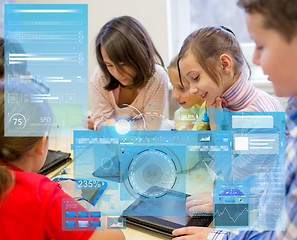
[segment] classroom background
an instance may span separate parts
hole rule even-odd
[[[3,36],[4,4],[14,3],[19,4],[88,4],[88,68],[89,80],[97,64],[95,49],[95,38],[100,28],[108,21],[115,17],[125,15],[129,15],[135,18],[141,22],[147,30],[150,35],[166,66],[167,66],[172,58],[178,53],[184,39],[191,32],[199,28],[211,25],[217,26],[222,25],[227,26],[234,32],[238,39],[251,68],[252,72],[251,80],[255,86],[269,93],[279,100],[285,110],[287,98],[278,98],[274,96],[272,84],[269,82],[259,66],[255,66],[252,62],[252,57],[254,45],[248,34],[244,20],[244,12],[239,9],[236,4],[237,0],[214,0],[210,1],[200,0],[115,0],[104,1],[100,0],[2,0],[0,4],[0,36]],[[173,119],[174,112],[179,106],[177,102],[172,97],[172,87],[169,85],[168,103],[165,117],[169,119]],[[89,96],[89,110],[91,105]]]

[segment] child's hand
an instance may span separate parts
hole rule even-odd
[[[212,230],[213,230],[212,228],[202,227],[185,227],[183,228],[176,229],[171,233],[175,236],[184,235],[186,236],[182,236],[174,238],[172,239],[176,240],[192,240],[207,239],[207,237]]]
[[[104,121],[102,125],[105,126],[115,126],[117,122],[116,121],[116,120],[112,118],[110,119],[109,119],[105,121]],[[101,130],[101,126],[99,125],[97,125],[96,130]]]
[[[228,103],[226,99],[224,98],[220,98],[221,100],[221,104],[222,108],[228,108]]]
[[[194,126],[194,124],[187,124],[185,128],[185,130],[192,130]]]
[[[212,104],[208,103],[207,101],[206,106],[206,107],[210,109],[210,108],[217,109],[227,108],[228,106],[227,100],[223,98],[219,97],[217,97],[215,102]],[[209,110],[208,112],[210,125],[210,129],[212,130],[216,130],[215,121],[215,116],[216,110]]]
[[[59,182],[61,184],[63,191],[69,195],[70,196],[74,198],[77,197],[81,197],[82,193],[81,189],[78,188],[76,184],[77,183],[71,180],[64,180]]]
[[[90,130],[94,130],[94,121],[92,117],[90,116],[88,116],[88,129]]]
[[[82,126],[84,127],[89,129],[87,130],[94,130],[94,121],[90,115],[88,116],[83,116],[82,121]]]
[[[189,215],[192,215],[196,213],[213,213],[213,204],[212,197],[210,192],[206,192],[202,193],[197,193],[190,196],[186,199],[186,208]]]
[[[207,108],[227,108],[228,106],[227,100],[226,99],[221,97],[217,97],[215,102],[212,104],[211,104],[207,102],[206,105]]]
[[[110,119],[108,119],[108,120],[104,122],[104,126],[115,126],[116,124],[116,120],[112,118]]]

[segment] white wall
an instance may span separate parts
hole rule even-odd
[[[168,64],[168,47],[167,12],[167,0],[16,0],[16,4],[88,4],[88,34],[89,56],[88,60],[89,64],[88,70],[90,78],[97,64],[95,50],[95,38],[101,27],[108,21],[115,17],[125,15],[129,15],[135,18],[141,22],[149,33],[156,47],[163,59],[165,64]]]
[[[175,56],[179,51],[185,38],[189,35],[191,31],[190,10],[190,0],[167,0],[168,32],[168,54],[169,60],[175,57]]]

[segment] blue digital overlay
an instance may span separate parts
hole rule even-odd
[[[264,129],[267,131],[272,130],[284,133],[286,132],[281,132],[285,129],[285,112],[235,112],[221,111],[217,111],[215,119],[216,119],[216,130],[233,130],[240,129],[243,131],[249,129],[257,129],[260,131]]]
[[[67,218],[75,218],[77,214],[75,211],[67,211],[66,213],[65,211],[66,217]]]
[[[215,162],[210,162],[209,166],[215,174],[215,179],[230,184],[230,181],[236,181],[245,182],[244,186],[249,186],[248,195],[236,187],[226,187],[220,194],[216,193],[216,187],[214,187],[214,206],[218,203],[216,211],[214,207],[214,213],[222,212],[224,208],[222,204],[222,200],[226,200],[224,204],[228,204],[227,210],[230,210],[232,204],[238,205],[238,213],[243,207],[237,204],[242,204],[244,199],[248,206],[248,210],[241,219],[249,219],[249,228],[257,230],[283,230],[285,221],[285,154],[285,115],[283,112],[261,113],[257,112],[249,113],[220,112],[216,114],[216,123],[217,129],[222,130],[229,131],[232,137],[232,150],[228,158],[216,155]],[[215,220],[215,226],[228,227],[240,227],[238,222],[225,225],[221,222]],[[238,196],[243,192],[245,196]],[[244,226],[247,221],[242,221]],[[219,215],[213,215],[215,219]],[[221,216],[225,216],[226,211]],[[242,200],[238,202],[239,197]],[[229,215],[231,211],[227,211]],[[210,152],[209,154],[214,155]]]
[[[215,152],[230,152],[231,135],[224,131],[152,131],[130,130],[126,134],[118,133],[114,127],[102,127],[100,131],[74,131],[73,148],[74,166],[73,170],[75,178],[83,178],[96,177],[108,182],[108,190],[111,190],[112,194],[103,194],[96,206],[106,214],[104,215],[117,216],[121,215],[124,209],[135,200],[140,198],[144,201],[150,201],[151,206],[157,202],[163,202],[163,204],[185,206],[186,179],[184,175],[188,172],[195,171],[213,158],[207,153],[211,150]],[[143,210],[141,214],[157,216],[162,213],[167,216],[183,215],[187,215],[185,207],[180,212],[172,211],[170,213],[170,208],[164,208],[163,212],[159,210]],[[168,194],[168,190],[183,193],[183,198],[176,199],[176,196]]]
[[[217,227],[233,227],[231,228],[238,227],[242,228],[244,227],[248,227],[249,225],[249,205],[247,204],[214,204],[214,226]]]
[[[126,219],[121,217],[108,217],[107,220],[107,229],[126,229]]]
[[[61,226],[64,231],[92,231],[96,230],[100,231],[104,230],[106,225],[105,218],[101,218],[101,211],[92,210],[90,211],[86,211],[77,201],[72,198],[63,198],[62,201],[62,226]]]
[[[120,186],[121,194],[121,199],[126,200],[131,200],[136,199],[141,196],[148,199],[155,198],[159,198],[162,200],[161,196],[165,195],[167,189],[174,189],[183,192],[185,191],[185,182],[184,175],[182,172],[184,168],[185,156],[185,146],[180,146],[176,145],[170,146],[165,146],[139,145],[121,144],[121,153],[120,157],[121,163],[120,165],[122,181]],[[154,185],[166,190],[147,193],[147,190]]]
[[[206,168],[209,175],[216,185],[221,181],[227,186],[218,188],[214,185],[214,191],[218,189],[222,190],[213,194],[218,197],[213,199],[214,207],[218,212],[214,215],[220,217],[216,223],[215,227],[231,227],[256,229],[256,224],[263,230],[276,229],[278,221],[282,220],[284,215],[282,209],[284,205],[285,175],[285,119],[283,113],[236,113],[224,112],[221,121],[223,126],[219,127],[220,118],[217,114],[217,131],[161,131],[129,130],[125,132],[118,132],[115,127],[102,127],[100,131],[75,131],[72,148],[74,155],[74,173],[76,178],[86,178],[103,179],[108,182],[108,192],[99,199],[97,206],[105,215],[111,216],[130,215],[155,216],[159,215],[168,216],[181,216],[187,215],[185,208],[187,186],[199,183],[188,177],[188,174],[199,173],[199,169]],[[259,117],[263,115],[270,121],[265,128],[261,125],[250,128],[241,128],[231,122],[239,120],[232,116]],[[233,216],[225,226],[219,222],[226,217],[226,213]],[[269,205],[276,217],[272,218],[265,204]],[[172,211],[173,206],[179,206],[179,211]],[[169,193],[176,192],[182,194],[177,197]],[[230,210],[231,204],[235,206],[236,211]],[[257,223],[260,219],[265,220],[262,225]],[[236,219],[236,224],[232,221]],[[259,214],[255,214],[258,210]]]
[[[250,210],[249,206],[250,198],[250,185],[249,181],[230,181],[216,180],[214,183],[213,194],[214,214],[213,212],[214,220],[214,227],[249,227],[250,216]]]
[[[78,218],[87,218],[89,216],[89,212],[87,211],[79,211],[78,214]]]
[[[87,4],[5,4],[5,11],[4,27],[5,47],[5,99],[5,116],[7,120],[5,126],[5,136],[43,136],[42,127],[51,129],[50,134],[54,136],[71,135],[74,129],[83,129],[82,120],[87,113],[88,101],[88,10]],[[47,109],[49,104],[51,110],[33,114],[30,109],[38,105]],[[14,90],[28,84],[36,90],[18,92]]]
[[[77,190],[81,193],[81,200],[85,200],[89,202],[91,205],[95,206],[100,198],[103,194],[107,188],[107,182],[98,180],[99,179],[79,179],[67,178],[63,178],[59,177],[61,178],[55,178],[52,180],[58,182],[70,180],[76,183],[71,190],[74,192]],[[70,213],[71,212],[67,213],[70,214]]]

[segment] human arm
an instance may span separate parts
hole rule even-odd
[[[292,133],[293,137],[289,139],[287,144],[286,151],[286,186],[282,186],[282,182],[279,178],[279,173],[274,170],[270,176],[268,190],[267,194],[261,198],[260,207],[266,207],[268,214],[265,214],[267,219],[266,222],[271,222],[271,218],[274,214],[273,208],[275,207],[275,194],[274,194],[277,189],[283,189],[285,194],[285,210],[281,209],[281,217],[279,221],[275,223],[274,228],[278,228],[277,231],[267,231],[263,232],[251,231],[244,231],[238,232],[236,236],[231,232],[226,232],[225,234],[221,234],[213,235],[213,239],[260,239],[264,240],[273,239],[297,239],[297,216],[296,212],[297,198],[297,174],[296,176],[297,168],[297,163],[296,148],[297,144],[295,130],[297,129],[294,127],[294,133]],[[292,122],[288,121],[286,126],[290,126]],[[275,162],[277,167],[279,163],[282,164],[281,160],[280,162]],[[223,238],[216,238],[219,236],[223,236]],[[293,123],[292,125],[295,126],[297,124]],[[261,225],[264,220],[261,220]]]
[[[286,204],[286,212],[284,212],[284,209],[278,210],[278,204],[275,200],[276,195],[279,190],[284,188],[282,181],[280,181],[280,174],[279,170],[277,171],[272,171],[269,180],[268,190],[265,194],[261,196],[261,200],[260,205],[258,210],[262,212],[261,217],[258,217],[256,223],[253,224],[253,227],[264,229],[272,229],[271,231],[264,231],[260,232],[256,231],[224,231],[215,229],[210,232],[207,239],[223,240],[228,239],[235,239],[239,240],[252,239],[260,239],[264,240],[273,239],[296,239],[297,233],[294,229],[296,229],[297,221],[297,217],[295,213],[297,195],[296,191],[297,181],[295,174],[297,170],[297,163],[295,159],[292,164],[288,164],[287,181],[286,195],[287,199]],[[275,218],[279,212],[280,213],[280,217],[278,221],[274,222],[273,218]],[[280,161],[276,163],[276,168],[282,162]],[[282,198],[278,194],[277,198]],[[278,229],[278,231],[273,231],[273,229]],[[251,184],[252,185],[260,185],[258,184]],[[283,231],[279,231],[279,230],[286,229]],[[295,145],[293,149],[296,149]]]
[[[202,227],[185,227],[183,228],[176,229],[171,233],[175,236],[174,240],[200,240],[207,239],[207,237],[212,230],[212,228]],[[184,236],[179,236],[182,235]]]
[[[121,231],[122,230],[110,230],[102,229],[90,228],[86,231],[71,231],[70,229],[64,230],[65,226],[63,222],[63,217],[65,213],[63,210],[68,206],[74,211],[87,211],[83,206],[85,201],[79,201],[77,202],[63,191],[58,183],[55,183],[48,180],[43,182],[40,186],[39,198],[41,199],[42,211],[40,211],[40,215],[45,219],[44,226],[45,236],[49,239],[88,239],[92,237],[91,239],[116,239],[120,240],[125,239]],[[88,208],[94,206],[90,206],[86,201],[88,211],[92,211],[96,211],[96,209]],[[99,220],[102,222],[102,216]]]
[[[77,188],[76,182],[69,180],[65,180],[60,182],[61,185],[63,190],[77,201],[82,206],[90,211],[96,211],[97,209],[84,199],[82,201],[78,200],[82,193],[80,189]],[[114,240],[124,240],[125,238],[121,230],[119,229],[108,229],[104,230],[98,229],[96,230],[95,230],[91,237],[88,239],[95,240],[99,239]],[[101,217],[101,223],[103,218],[105,217]]]
[[[206,102],[206,106],[209,119],[210,129],[212,130],[216,130],[216,120],[215,115],[216,117],[216,111],[222,111],[222,108],[226,108],[228,107],[228,103],[227,103],[226,99],[219,97],[217,97],[214,103],[212,103]]]
[[[153,77],[148,81],[146,90],[145,95],[144,105],[143,112],[145,114],[151,113],[152,114],[160,115],[164,115],[167,103],[168,95],[168,76],[162,66],[156,65],[156,71]]]
[[[256,232],[258,231],[229,231],[217,230],[212,228],[200,227],[186,227],[184,228],[176,229],[171,233],[177,238],[173,238],[173,240],[204,240],[202,239],[209,240],[244,240],[255,240],[259,239],[263,240],[278,239],[283,239],[281,238],[277,238],[274,231]],[[296,239],[294,238],[286,238],[289,239]],[[180,236],[180,235],[184,235],[185,236]]]
[[[90,84],[90,88],[92,107],[92,119],[91,118],[89,122],[88,120],[88,125],[92,123],[90,122],[93,120],[94,122],[94,128],[95,130],[99,130],[101,126],[104,122],[105,121],[112,118],[113,113],[115,109],[115,105],[114,100],[112,96],[113,93],[108,91],[104,89],[104,87],[107,82],[103,73],[98,66],[95,71],[91,79]]]
[[[190,196],[186,199],[186,206],[187,212],[191,215],[195,214],[196,213],[213,213],[213,208],[212,193],[210,192],[205,192],[203,193],[196,193]]]
[[[228,103],[226,99],[222,97],[217,97],[214,103],[206,102],[206,107],[209,108],[226,108],[228,107]]]
[[[87,120],[88,126],[88,130],[94,130],[94,121],[92,117],[93,116],[88,116]]]

